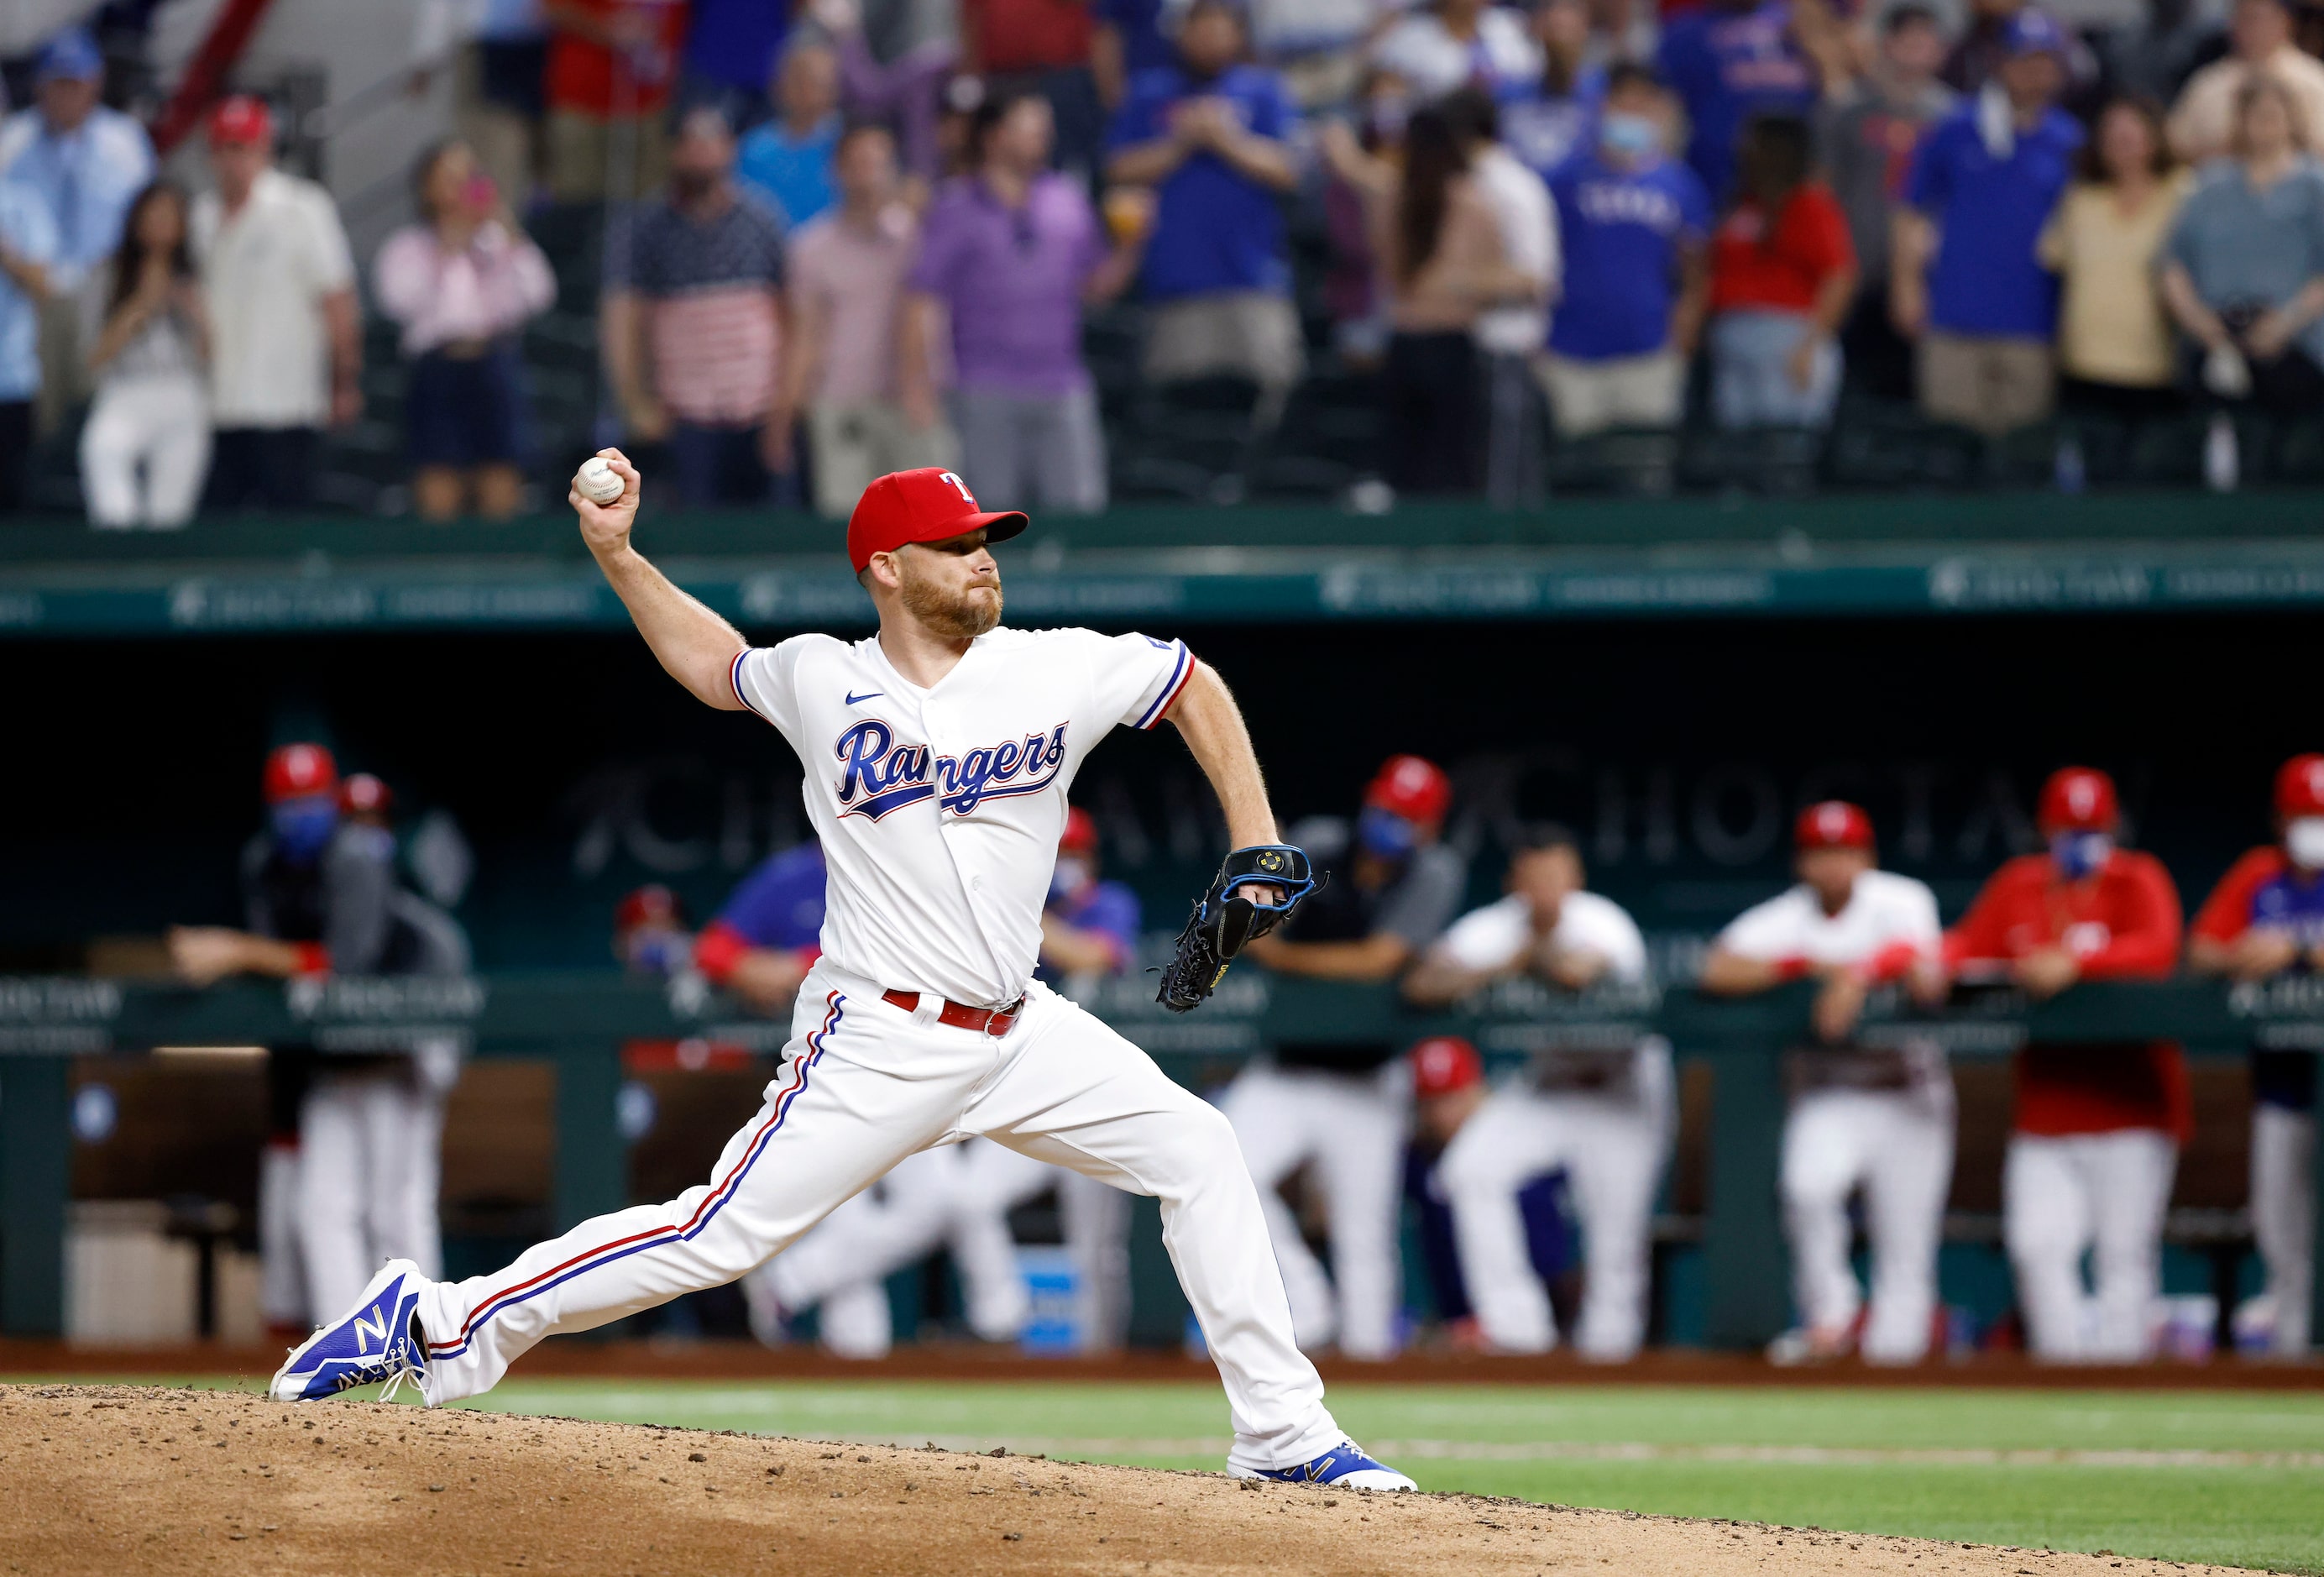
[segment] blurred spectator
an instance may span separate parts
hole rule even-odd
[[[1257,1184],[1288,1296],[1297,1342],[1308,1351],[1333,1341],[1349,1358],[1378,1360],[1396,1352],[1401,1284],[1397,1242],[1397,1157],[1406,1127],[1400,1092],[1388,1070],[1400,1047],[1383,1040],[1277,1047],[1271,1057],[1249,1065],[1221,1097]],[[1367,788],[1356,824],[1312,824],[1293,835],[1333,877],[1305,901],[1287,928],[1253,940],[1245,951],[1254,961],[1282,973],[1313,979],[1384,982],[1395,979],[1435,940],[1453,917],[1466,884],[1465,860],[1439,839],[1451,801],[1451,783],[1440,768],[1415,755],[1390,757]],[[1328,1283],[1277,1190],[1302,1165],[1320,1182],[1331,1237],[1333,1276]]]
[[[691,967],[694,945],[683,905],[668,887],[658,883],[642,886],[627,894],[616,907],[612,943],[613,954],[629,973],[664,980]]]
[[[2196,68],[2212,51],[2218,34],[2204,8],[2193,0],[2145,0],[2141,22],[2109,30],[2099,38],[2099,51],[2104,77],[2117,96],[2143,98],[2159,104],[2172,103]]]
[[[955,69],[959,50],[956,13],[945,0],[876,0],[871,15],[860,14],[854,0],[814,0],[812,14],[838,54],[844,111],[850,119],[887,124],[894,133],[914,208],[924,208],[927,186],[944,172],[939,134],[945,89]]]
[[[920,427],[907,421],[899,401],[898,327],[905,283],[918,245],[918,221],[900,198],[894,140],[884,128],[862,124],[848,130],[837,150],[840,206],[799,231],[791,243],[788,273],[789,332],[786,342],[784,409],[806,416],[816,510],[826,517],[844,520],[871,480],[890,471],[958,464],[953,435],[941,419]]]
[[[1684,156],[1715,201],[1724,201],[1729,193],[1739,133],[1752,115],[1768,113],[1812,115],[1822,88],[1818,65],[1807,44],[1828,50],[1836,28],[1824,0],[1709,0],[1706,5],[1672,19],[1662,35],[1657,59],[1661,71],[1683,108],[1691,135]]]
[[[30,188],[0,178],[0,513],[21,508],[27,462],[33,450],[35,403],[42,383],[40,352],[42,306],[50,295],[49,273],[57,255],[56,230],[47,208]]]
[[[221,102],[209,119],[208,140],[215,189],[197,197],[191,211],[191,236],[208,319],[214,448],[206,503],[214,509],[305,508],[312,503],[322,429],[353,422],[362,413],[360,318],[348,243],[333,201],[322,186],[272,168],[273,123],[268,108],[257,99],[239,96]]]
[[[1762,115],[1747,124],[1738,164],[1738,199],[1712,238],[1709,262],[1712,413],[1724,429],[1777,427],[1822,429],[1830,424],[1840,386],[1843,356],[1836,337],[1853,299],[1858,276],[1845,217],[1827,187],[1812,178],[1812,137],[1806,121],[1789,115]]]
[[[1088,513],[1103,509],[1108,491],[1104,443],[1093,387],[1081,355],[1081,307],[1118,295],[1136,272],[1140,256],[1134,238],[1107,251],[1097,216],[1079,183],[1047,168],[1053,120],[1046,100],[1024,94],[990,99],[975,113],[971,139],[973,172],[946,183],[926,218],[919,256],[909,277],[900,348],[901,395],[908,424],[925,431],[938,420],[931,359],[948,316],[954,376],[954,426],[982,501],[995,510],[1035,504]]]
[[[2190,1094],[2183,1056],[2177,1044],[2157,1040],[2117,1044],[2029,1045],[2017,1054],[2015,1120],[2004,1165],[2004,1231],[2031,1350],[2040,1360],[2134,1361],[2151,1356],[2150,1311],[2160,1291],[2161,1235],[2178,1152],[2191,1130]],[[2005,981],[2043,1001],[2083,980],[2168,978],[2177,963],[2182,916],[2175,890],[2160,861],[2118,847],[2119,806],[2112,779],[2092,769],[2065,768],[2047,780],[2039,800],[2038,825],[2049,851],[2012,860],[1995,874],[1946,938],[1947,961],[1964,981]],[[2086,1292],[2081,1264],[2090,1255],[2094,1286]]]
[[[1384,353],[1388,332],[1375,235],[1375,208],[1387,198],[1410,112],[1409,93],[1400,78],[1376,70],[1366,77],[1352,124],[1334,119],[1323,121],[1317,139],[1327,173],[1322,196],[1327,254],[1321,294],[1332,320],[1334,348],[1351,366],[1376,369]]]
[[[2305,753],[2283,763],[2273,787],[2276,842],[2246,852],[2215,888],[2190,927],[2188,961],[2195,973],[2251,982],[2291,973],[2324,973],[2324,756]],[[2238,1334],[2256,1324],[2266,1333],[2268,1350],[2285,1359],[2309,1355],[2314,1241],[2317,1058],[2308,1051],[2261,1049],[2251,1057],[2252,1118],[2249,1194],[2254,1234],[2265,1272],[2265,1285],[2251,1306],[2236,1311]]]
[[[2071,159],[2084,139],[2080,125],[2055,106],[2065,80],[2064,34],[2049,17],[2029,7],[2010,19],[2006,57],[1993,83],[1929,132],[1916,158],[1893,242],[1891,309],[1900,333],[1919,341],[1918,379],[1922,406],[1930,416],[1992,435],[2047,418],[2054,403],[2058,283],[2036,257],[2036,242],[2071,173]]]
[[[341,815],[352,825],[392,831],[394,797],[386,783],[376,775],[365,771],[347,775],[341,783],[339,798]]]
[[[2061,277],[2059,345],[2062,400],[2068,410],[2132,424],[2174,411],[2183,403],[2175,386],[2178,348],[2156,285],[2157,264],[2191,183],[2177,167],[2165,141],[2160,111],[2144,100],[2115,99],[2100,113],[2092,139],[2080,152],[2076,183],[2070,187],[2039,240],[2040,262]]]
[[[2312,412],[2324,397],[2324,171],[2299,149],[2300,109],[2292,91],[2273,76],[2259,76],[2238,94],[2235,159],[2210,164],[2181,210],[2167,244],[2161,279],[2164,300],[2180,327],[2203,348],[2202,384],[2218,398],[2290,416]]]
[[[115,253],[130,203],[152,180],[155,159],[146,132],[136,119],[101,104],[104,59],[88,32],[74,27],[60,33],[42,51],[35,66],[36,104],[0,121],[0,178],[26,188],[43,209],[56,237],[46,295],[41,300],[39,353],[42,374],[38,416],[42,430],[53,430],[87,392],[88,345],[81,334],[80,291],[88,275]]]
[[[1174,67],[1179,59],[1163,31],[1164,0],[1092,0],[1095,23],[1092,42],[1092,68],[1101,103],[1108,114],[1118,114],[1127,100],[1131,81],[1141,73]]]
[[[520,212],[530,204],[538,180],[549,42],[542,0],[420,0],[414,42],[414,94],[424,93],[437,70],[448,67],[452,74],[456,134],[474,151],[477,161]]]
[[[1943,83],[1958,93],[1973,96],[1987,85],[2010,52],[2006,40],[2010,25],[2027,6],[2028,0],[1969,0],[1968,23],[1951,45],[1939,74]]]
[[[798,42],[783,54],[772,85],[776,115],[742,138],[734,175],[745,188],[757,191],[789,229],[804,225],[827,210],[835,199],[833,164],[841,132],[838,60],[832,50],[820,43]]]
[[[1507,85],[1498,100],[1499,136],[1512,154],[1546,180],[1572,155],[1585,148],[1606,89],[1605,68],[1591,60],[1590,14],[1585,0],[1541,0],[1532,13],[1532,32],[1543,63],[1536,78]]]
[[[2233,153],[2243,88],[2261,74],[2282,85],[2292,101],[2297,146],[2310,153],[2324,152],[2324,63],[2303,52],[2293,41],[2292,11],[2284,0],[2236,0],[2228,33],[2230,55],[2195,72],[2178,97],[2170,117],[2170,137],[2177,153],[2193,162]]]
[[[705,106],[718,109],[736,129],[754,127],[769,113],[768,88],[792,38],[793,14],[800,0],[689,0],[689,15],[680,62],[678,92],[680,112]]]
[[[1476,190],[1494,215],[1509,293],[1478,312],[1472,332],[1484,364],[1483,483],[1488,502],[1509,508],[1537,500],[1542,490],[1536,435],[1541,429],[1536,360],[1547,335],[1546,306],[1554,299],[1560,272],[1554,208],[1544,178],[1520,161],[1500,143],[1498,107],[1483,91],[1472,88],[1457,90],[1443,105],[1467,156]]]
[[[1860,807],[1831,799],[1808,807],[1794,829],[1796,885],[1740,915],[1721,931],[1701,973],[1702,989],[1720,995],[1750,995],[1803,978],[1816,982],[1809,1044],[1794,1049],[1790,1072],[1794,1093],[1784,1127],[1780,1184],[1800,1326],[1776,1338],[1769,1356],[1788,1362],[1838,1357],[1858,1344],[1868,1361],[1911,1364],[1926,1357],[1938,1312],[1938,1256],[1954,1156],[1956,1102],[1942,1049],[1927,1040],[1876,1047],[1857,1036],[1868,993],[1876,983],[1903,982],[1925,1003],[1942,997],[1941,940],[1936,896],[1923,881],[1877,869],[1873,825]],[[1849,1201],[1859,1193],[1873,1257],[1869,1309],[1853,1268]]]
[[[1297,116],[1275,73],[1244,60],[1247,42],[1238,0],[1192,0],[1180,17],[1176,61],[1137,74],[1111,131],[1107,177],[1126,186],[1155,188],[1152,233],[1147,239],[1139,281],[1149,309],[1143,367],[1147,380],[1169,383],[1221,373],[1240,374],[1260,386],[1259,425],[1271,428],[1302,366],[1301,328],[1292,302],[1279,198],[1298,180],[1294,156],[1285,140]]]
[[[1383,21],[1384,10],[1375,0],[1254,0],[1249,14],[1250,31],[1258,59],[1280,72],[1293,98],[1305,111],[1340,109],[1358,96],[1368,69],[1366,47]]]
[[[1416,98],[1425,105],[1465,86],[1474,86],[1494,95],[1537,78],[1543,69],[1539,51],[1517,11],[1483,0],[1428,0],[1387,28],[1373,45],[1370,55],[1374,67],[1394,72],[1409,85]]]
[[[1533,1274],[1523,1200],[1528,1181],[1554,1169],[1565,1172],[1582,1218],[1584,1278],[1581,1319],[1567,1337],[1582,1355],[1603,1361],[1634,1358],[1646,1334],[1651,1216],[1674,1115],[1674,1083],[1667,1042],[1649,1036],[1625,1048],[1542,1052],[1525,1076],[1502,1087],[1450,1142],[1440,1168],[1481,1335],[1495,1350],[1546,1352],[1558,1340],[1547,1286]],[[1447,1005],[1496,980],[1531,977],[1562,991],[1581,991],[1604,982],[1641,988],[1649,981],[1646,941],[1629,915],[1613,901],[1584,889],[1585,872],[1575,840],[1561,827],[1531,828],[1512,853],[1506,898],[1461,918],[1434,943],[1406,982],[1406,994],[1416,1001]]]
[[[1702,182],[1690,168],[1664,152],[1668,98],[1644,68],[1619,65],[1611,71],[1594,147],[1578,154],[1552,178],[1564,272],[1562,298],[1552,322],[1544,376],[1554,426],[1568,438],[1620,427],[1670,428],[1679,421],[1684,392],[1685,364],[1700,332],[1706,292],[1703,245],[1713,217]]]
[[[1092,68],[1093,14],[1090,0],[960,0],[962,68],[982,78],[988,98],[1002,102],[1030,92],[1045,100],[1052,113],[1048,152],[1062,169],[1087,181],[1097,164],[1104,131],[1103,115]]]
[[[1894,211],[1902,201],[1915,154],[1928,129],[1953,108],[1954,97],[1934,76],[1944,53],[1944,39],[1932,12],[1922,4],[1903,4],[1887,12],[1880,23],[1878,56],[1871,69],[1833,94],[1820,115],[1818,136],[1823,168],[1847,218],[1860,278],[1856,300],[1841,335],[1848,384],[1886,400],[1902,401],[1912,397],[1912,350],[1895,331],[1889,310],[1890,244]]]
[[[763,503],[770,495],[772,472],[788,465],[790,413],[780,405],[784,252],[779,222],[755,195],[738,191],[733,178],[735,147],[731,132],[717,111],[701,108],[687,115],[671,152],[670,197],[638,216],[622,249],[608,248],[600,329],[606,368],[633,438],[669,446],[679,497],[690,507]]]
[[[110,263],[93,274],[84,293],[90,314],[90,364],[98,388],[80,438],[80,466],[89,520],[99,528],[180,528],[190,519],[200,495],[212,447],[207,369],[208,333],[201,288],[194,271],[189,235],[189,205],[183,190],[168,182],[155,182],[132,202],[119,247]]]
[[[1656,60],[1662,33],[1660,11],[1654,0],[1588,0],[1591,26],[1590,63],[1605,69],[1623,61],[1645,63]]]
[[[413,171],[414,198],[422,221],[399,229],[383,244],[374,262],[374,295],[383,313],[401,326],[401,349],[412,361],[405,398],[405,420],[417,512],[425,521],[447,521],[467,512],[489,520],[507,520],[520,509],[529,419],[519,341],[523,324],[553,303],[556,284],[547,259],[519,226],[499,189],[464,143],[447,140],[422,154]]]
[[[540,0],[550,32],[546,78],[548,180],[551,198],[561,202],[643,199],[661,188],[669,173],[670,146],[664,124],[676,76],[678,51],[687,25],[687,0]]]

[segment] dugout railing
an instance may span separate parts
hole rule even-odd
[[[310,1046],[324,1056],[396,1050],[423,1038],[456,1036],[476,1055],[549,1060],[556,1068],[553,1214],[559,1228],[625,1204],[625,1148],[616,1118],[622,1046],[631,1040],[696,1037],[773,1054],[788,1026],[748,1012],[689,978],[664,987],[613,975],[530,973],[451,979],[329,979],[195,989],[83,977],[0,978],[0,1335],[57,1336],[64,1332],[65,1240],[71,1165],[70,1061],[78,1056],[217,1045]],[[1788,1323],[1788,1294],[1776,1188],[1786,1050],[1805,1040],[1812,988],[1800,984],[1743,1001],[1709,999],[1685,988],[1607,988],[1569,996],[1525,982],[1505,982],[1449,1013],[1413,1011],[1388,988],[1293,981],[1249,968],[1232,973],[1210,1004],[1183,1018],[1161,1010],[1139,977],[1110,982],[1089,1005],[1190,1085],[1277,1045],[1376,1038],[1410,1039],[1451,1029],[1471,1035],[1497,1066],[1514,1068],[1542,1049],[1619,1048],[1649,1033],[1665,1036],[1681,1059],[1708,1058],[1713,1077],[1702,1249],[1708,1344],[1730,1350],[1757,1347]],[[2085,984],[2041,1004],[2010,990],[1962,991],[1941,1011],[1922,1012],[1891,991],[1873,993],[1861,1035],[1873,1044],[1931,1038],[1957,1059],[2002,1058],[2029,1041],[2092,1044],[2171,1038],[2202,1057],[2238,1056],[2256,1048],[2324,1053],[2324,977],[2298,976],[2234,988],[2202,982]],[[2317,1277],[2315,1329],[2324,1333],[2324,1277]],[[2319,1261],[2324,1264],[2324,1208],[2318,1211]],[[2324,1202],[2324,1147],[2319,1147],[2318,1192]]]

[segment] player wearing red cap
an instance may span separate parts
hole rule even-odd
[[[1480,1333],[1495,1349],[1523,1352],[1547,1351],[1558,1339],[1548,1288],[1536,1272],[1524,1201],[1529,1185],[1545,1173],[1563,1169],[1581,1222],[1584,1259],[1583,1299],[1572,1340],[1582,1355],[1605,1361],[1634,1357],[1646,1335],[1652,1205],[1670,1138],[1674,1085],[1668,1043],[1650,1036],[1631,1046],[1543,1052],[1523,1078],[1508,1083],[1449,1143],[1441,1168]],[[1404,982],[1406,996],[1425,1005],[1447,1005],[1497,981],[1530,978],[1557,991],[1579,991],[1605,981],[1642,987],[1649,981],[1646,942],[1630,916],[1611,899],[1586,890],[1579,847],[1563,828],[1528,828],[1512,853],[1505,898],[1461,918],[1431,947]]]
[[[1873,823],[1858,806],[1831,799],[1806,807],[1794,825],[1796,886],[1740,915],[1721,932],[1702,969],[1702,987],[1723,994],[1751,994],[1800,978],[1817,982],[1811,1043],[1795,1050],[1790,1070],[1794,1095],[1784,1134],[1781,1187],[1800,1326],[1778,1338],[1769,1354],[1781,1362],[1836,1356],[1854,1345],[1874,1362],[1913,1363],[1926,1356],[1937,1311],[1937,1256],[1954,1154],[1955,1099],[1941,1050],[1926,1043],[1876,1049],[1855,1038],[1868,991],[1878,983],[1902,982],[1925,999],[1941,993],[1939,909],[1932,891],[1918,880],[1877,869]],[[1860,1193],[1873,1260],[1868,1305],[1850,1263],[1849,1197]]]
[[[1394,1353],[1403,1282],[1397,1242],[1398,1152],[1405,1139],[1406,1086],[1394,1065],[1400,1048],[1384,1037],[1349,1044],[1282,1046],[1247,1067],[1221,1098],[1259,1186],[1302,1346],[1313,1350],[1334,1342],[1350,1358],[1385,1359]],[[1368,785],[1354,826],[1318,819],[1296,829],[1315,861],[1333,873],[1286,927],[1249,945],[1247,955],[1280,973],[1320,979],[1383,982],[1397,978],[1443,929],[1457,909],[1467,880],[1463,860],[1438,839],[1452,798],[1450,780],[1434,763],[1408,753],[1389,758]],[[1294,1171],[1312,1162],[1329,1225],[1333,1274],[1326,1276],[1276,1190]]]
[[[2128,1361],[2150,1355],[2149,1308],[2159,1292],[2161,1234],[2179,1148],[2192,1126],[2185,1062],[2177,1045],[2160,1041],[2112,1045],[2027,1046],[2016,1056],[2015,1118],[2004,1167],[2005,1233],[2031,1350],[2043,1359]],[[2037,999],[2051,998],[2080,980],[2168,978],[2178,962],[2181,925],[2181,903],[2167,871],[2152,856],[2118,846],[2119,803],[2113,779],[2099,770],[2070,766],[2053,774],[2041,793],[2036,822],[2048,851],[2013,859],[1994,874],[1946,938],[1947,964],[1963,980],[2009,981]],[[2095,1288],[2086,1291],[2080,1266],[2086,1251],[2094,1259]]]
[[[2324,972],[2324,753],[2292,757],[2279,770],[2274,786],[2276,842],[2246,852],[2215,888],[2189,927],[2188,961],[2194,972],[2248,982],[2287,973]],[[2249,1191],[2254,1232],[2267,1276],[2264,1289],[2236,1315],[2238,1333],[2262,1331],[2273,1351],[2286,1357],[2306,1354],[2310,1343],[2315,1199],[2316,1058],[2311,1050],[2255,1049],[2251,1062],[2253,1108]]]
[[[760,649],[657,571],[632,545],[641,479],[625,456],[605,450],[624,493],[603,506],[572,493],[586,545],[665,669],[706,706],[753,715],[776,729],[806,767],[801,798],[828,867],[821,954],[806,980],[767,1104],[732,1139],[706,1183],[667,1202],[587,1221],[493,1274],[444,1283],[400,1260],[381,1270],[358,1304],[290,1354],[269,1388],[281,1400],[314,1398],[374,1381],[415,1381],[430,1405],[484,1392],[533,1344],[742,1277],[910,1154],[973,1135],[1159,1199],[1166,1243],[1225,1386],[1234,1433],[1228,1471],[1348,1489],[1411,1489],[1412,1480],[1362,1453],[1331,1418],[1314,1365],[1299,1351],[1259,1197],[1226,1120],[1108,1026],[1033,978],[1069,786],[1086,754],[1115,726],[1174,724],[1213,788],[1240,853],[1282,847],[1247,728],[1222,681],[1176,640],[1001,628],[1001,575],[988,546],[1025,528],[1022,513],[982,511],[954,472],[901,472],[867,487],[847,527],[851,558],[880,618],[877,635],[852,642],[810,633]],[[1284,902],[1255,881],[1255,902]]]

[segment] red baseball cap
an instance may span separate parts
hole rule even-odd
[[[269,805],[288,800],[337,793],[339,781],[335,761],[329,750],[308,742],[278,746],[266,758],[263,773],[263,795]]]
[[[1098,844],[1098,832],[1093,820],[1087,812],[1075,806],[1068,809],[1059,844],[1061,852],[1079,855],[1094,852]]]
[[[348,775],[340,787],[341,809],[350,813],[384,815],[392,807],[393,797],[386,784],[375,775],[366,772]]]
[[[651,924],[674,927],[683,922],[681,908],[672,890],[662,884],[650,884],[638,888],[625,896],[617,906],[614,923],[617,930],[629,931]]]
[[[1401,754],[1389,758],[1366,788],[1362,803],[1385,809],[1416,824],[1434,825],[1441,821],[1448,808],[1452,792],[1449,779],[1438,766],[1417,755]]]
[[[2118,797],[2112,779],[2101,770],[2078,766],[2061,769],[2047,780],[2041,793],[2037,814],[2038,827],[2045,835],[2061,831],[2113,832],[2118,822]]]
[[[1408,1054],[1412,1064],[1415,1097],[1425,1099],[1451,1094],[1481,1083],[1485,1074],[1480,1054],[1470,1041],[1453,1035],[1427,1038],[1413,1047]]]
[[[1875,845],[1875,834],[1869,816],[1860,807],[1847,801],[1832,799],[1812,804],[1800,814],[1794,827],[1795,848],[1803,852],[1820,849],[1840,848],[1870,851]]]
[[[861,575],[875,553],[895,550],[905,545],[945,540],[982,528],[990,543],[1004,540],[1025,530],[1029,517],[1018,511],[982,512],[965,483],[956,473],[936,466],[890,473],[873,481],[863,492],[850,516],[846,544],[853,568]]]
[[[2274,794],[2276,813],[2284,818],[2324,815],[2324,754],[2306,753],[2289,759],[2279,770],[2275,781]]]
[[[271,147],[275,134],[271,111],[263,100],[248,95],[234,95],[220,101],[212,111],[208,123],[208,140],[214,144],[262,144]]]

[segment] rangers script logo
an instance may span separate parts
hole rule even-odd
[[[932,757],[928,745],[896,745],[890,724],[872,717],[853,724],[838,736],[833,752],[844,768],[836,790],[842,816],[862,815],[876,822],[893,810],[936,797],[942,810],[962,817],[972,814],[985,799],[1035,794],[1051,785],[1065,760],[1066,724],[994,746],[973,749],[960,756]]]

